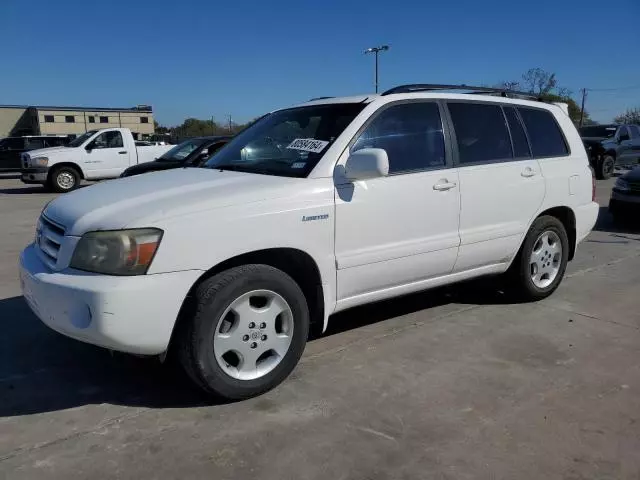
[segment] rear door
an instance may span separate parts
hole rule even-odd
[[[0,170],[6,169],[17,170],[21,168],[21,154],[25,149],[25,139],[21,137],[15,137],[13,138],[4,138],[0,144]]]
[[[626,126],[620,126],[616,135],[616,139],[618,143],[616,165],[629,165],[635,163],[635,158],[633,144],[629,130]]]
[[[85,155],[83,153],[85,174],[87,178],[114,178],[119,176],[129,165],[129,158],[130,152],[124,146],[122,134],[119,130],[107,130],[98,135],[87,147]]]
[[[637,125],[630,125],[628,128],[630,133],[631,139],[631,161],[634,165],[640,163],[640,127]]]
[[[498,265],[508,262],[516,251],[532,217],[541,206],[545,193],[545,183],[537,161],[533,158],[521,120],[515,108],[497,103],[448,101],[447,106],[454,132],[455,157],[459,168],[461,205],[460,220],[460,250],[453,272],[459,272]]]

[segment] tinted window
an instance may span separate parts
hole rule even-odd
[[[544,157],[563,156],[568,154],[568,149],[562,133],[552,114],[545,110],[525,108],[519,107],[518,109],[523,120],[531,143],[531,147],[534,158]]]
[[[43,139],[37,138],[28,138],[26,141],[26,148],[29,150],[33,150],[37,149],[44,148],[44,143]]]
[[[65,122],[68,123],[75,123],[75,117],[71,115],[67,115],[69,116],[65,116]]]
[[[364,148],[383,148],[389,157],[389,173],[401,173],[441,167],[445,167],[445,150],[441,118],[437,104],[433,103],[420,102],[395,105],[384,110],[369,124],[359,137],[351,149],[351,153]]]
[[[93,141],[93,148],[97,149],[110,148],[119,148],[123,147],[123,141],[121,133],[118,131],[109,131],[103,133],[96,137]]]
[[[627,140],[630,138],[629,133],[627,127],[621,127],[619,132],[618,134],[618,138],[621,140]]]
[[[100,116],[100,123],[108,123],[108,117],[106,116]]]
[[[54,116],[52,115],[44,115],[44,122],[47,123],[53,123],[54,121]]]
[[[44,138],[43,140],[45,148],[46,147],[51,147],[60,146],[65,144],[65,139],[64,139],[60,137],[52,137],[50,138]]]
[[[632,138],[640,138],[640,127],[639,127],[636,125],[631,125],[633,126],[629,126],[629,128],[631,135]]]
[[[513,158],[511,143],[505,119],[500,106],[488,104],[466,103],[449,103],[448,106],[452,119],[456,135],[460,163],[465,164],[504,160]]]
[[[531,154],[525,132],[521,122],[517,115],[515,108],[509,107],[505,107],[504,110],[507,120],[511,135],[514,154],[514,158],[530,158]]]
[[[580,127],[579,131],[581,137],[590,137],[609,138],[614,136],[616,132],[617,128],[616,126],[604,126],[599,125],[595,126]]]
[[[87,119],[88,117],[88,122],[91,123],[95,123],[95,116],[88,116]]]
[[[23,150],[24,148],[24,139],[22,138],[7,138],[3,140],[2,144],[2,148],[8,150]]]

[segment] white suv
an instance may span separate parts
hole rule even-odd
[[[355,306],[484,275],[504,274],[517,294],[533,301],[547,296],[557,288],[579,242],[592,230],[599,211],[593,200],[593,180],[583,142],[570,119],[558,106],[481,88],[457,87],[469,93],[449,93],[440,85],[411,85],[393,89],[381,95],[320,99],[269,114],[233,139],[202,168],[187,168],[109,181],[61,196],[46,206],[38,222],[35,241],[20,254],[21,282],[26,301],[45,324],[65,335],[110,349],[146,355],[162,355],[175,350],[192,379],[208,393],[230,399],[250,398],[275,386],[287,377],[302,355],[311,323],[316,322],[324,329],[331,314]]]

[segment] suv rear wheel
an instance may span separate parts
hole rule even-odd
[[[523,300],[539,300],[547,297],[558,287],[564,275],[568,261],[569,246],[567,233],[562,222],[555,217],[549,216],[541,216],[534,221],[512,266],[509,273],[513,280],[512,284],[519,298]]]
[[[227,270],[205,281],[197,287],[191,311],[187,311],[179,338],[180,360],[185,370],[192,380],[206,392],[216,397],[228,400],[237,400],[256,396],[278,385],[291,373],[303,353],[309,330],[309,313],[306,300],[300,288],[292,278],[280,270],[266,265],[246,265]]]

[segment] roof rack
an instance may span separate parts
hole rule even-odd
[[[458,85],[438,84],[408,84],[398,86],[390,89],[380,94],[383,96],[399,93],[408,93],[424,91],[457,90],[463,90],[467,93],[478,94],[486,93],[487,94],[498,94],[503,97],[518,97],[543,101],[541,97],[529,92],[523,92],[491,87],[472,86],[463,84]]]

